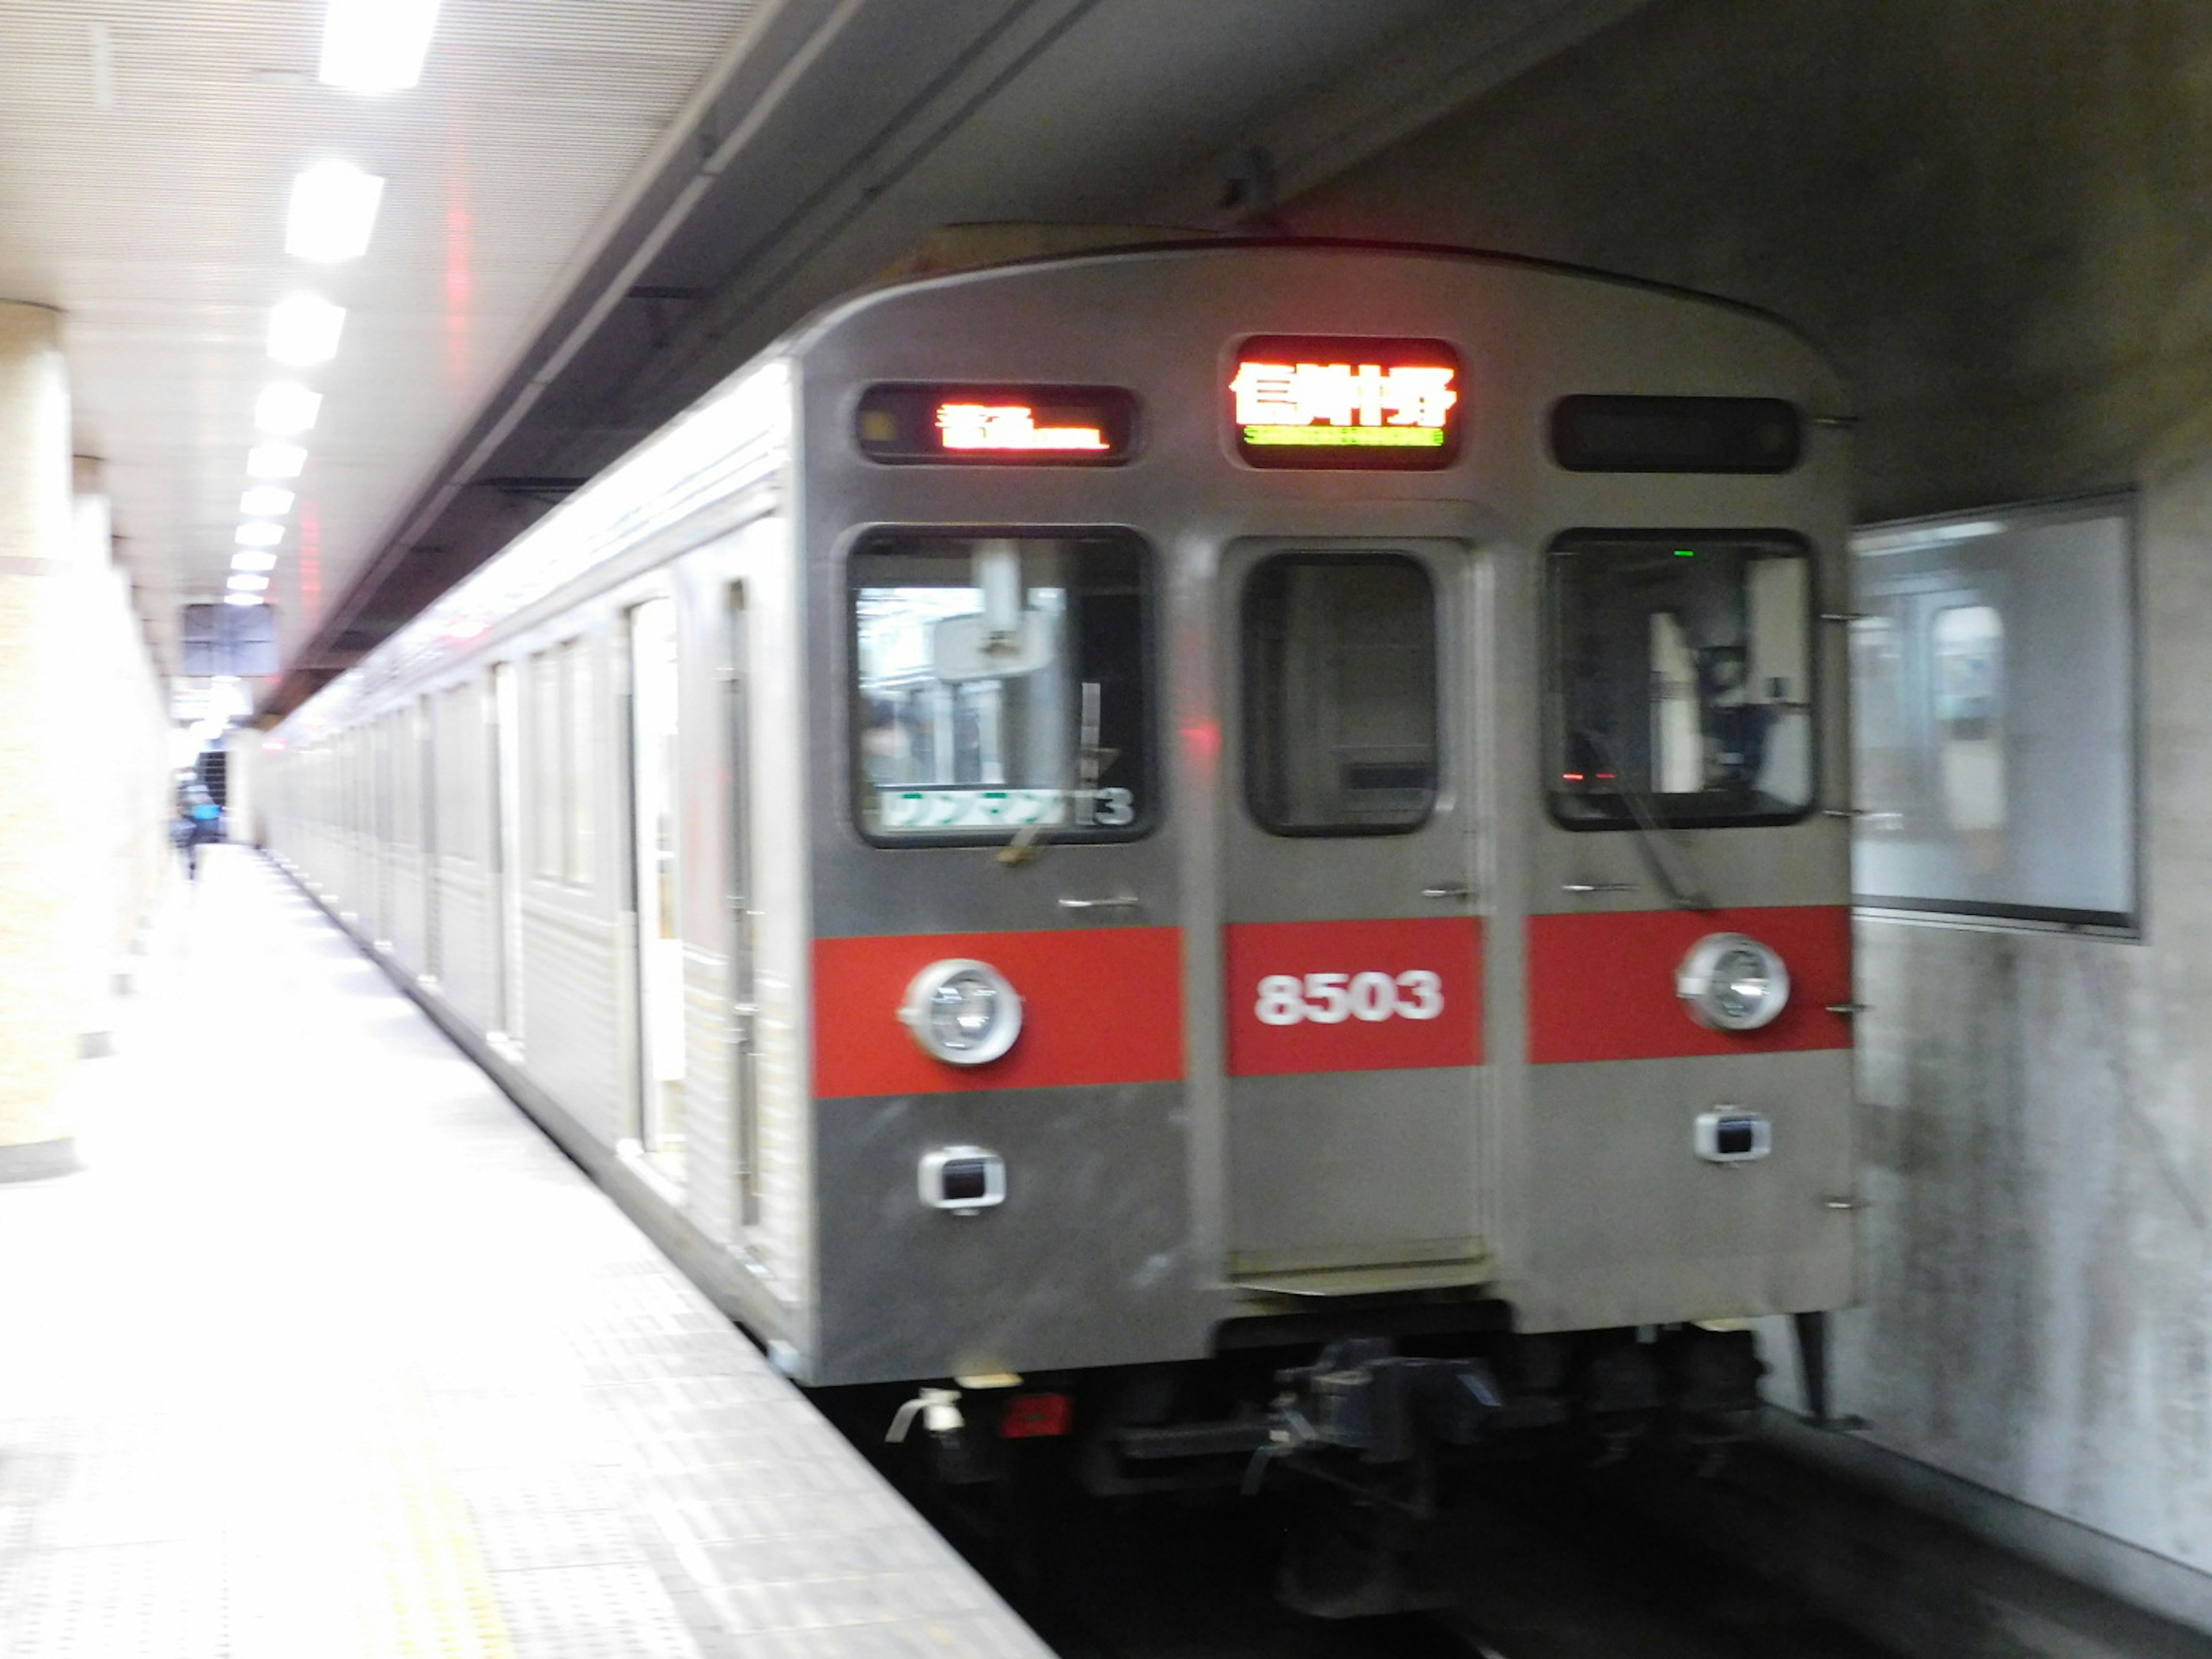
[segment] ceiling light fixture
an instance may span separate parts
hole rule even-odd
[[[333,161],[317,164],[299,173],[290,188],[284,244],[288,254],[315,263],[338,263],[360,257],[368,247],[386,181],[345,161]]]
[[[226,604],[242,606],[264,605],[265,601],[259,593],[233,591],[226,593],[224,597]]]
[[[281,518],[289,514],[295,498],[293,491],[273,485],[257,485],[246,489],[239,501],[241,516],[255,518]]]
[[[312,428],[318,418],[322,395],[295,382],[280,381],[267,386],[258,398],[255,408],[255,423],[262,431],[280,435],[294,435]]]
[[[297,477],[303,468],[307,452],[297,444],[271,442],[255,446],[249,453],[246,469],[250,476],[264,479],[287,479]]]
[[[324,83],[365,93],[393,91],[417,84],[438,16],[439,0],[331,0],[326,11],[319,76]]]
[[[270,585],[269,577],[262,574],[234,574],[228,578],[228,586],[232,592],[262,592]]]
[[[279,524],[263,521],[246,521],[237,527],[234,539],[239,546],[254,548],[274,548],[282,542],[284,527]]]
[[[291,367],[308,367],[325,362],[335,355],[346,311],[316,295],[303,293],[289,295],[272,307],[266,344],[270,356]]]
[[[245,549],[240,549],[232,555],[231,566],[234,570],[253,574],[264,573],[273,569],[277,562],[276,554],[270,551]]]

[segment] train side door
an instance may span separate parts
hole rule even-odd
[[[1230,1125],[1229,1236],[1231,1276],[1246,1284],[1315,1295],[1479,1281],[1489,1276],[1480,1214],[1480,926],[1474,826],[1474,556],[1459,544],[1409,538],[1363,543],[1238,543],[1223,561],[1229,779],[1224,806],[1224,1029]]]
[[[730,926],[730,1001],[732,1036],[732,1085],[736,1128],[738,1224],[743,1230],[753,1230],[761,1224],[761,1154],[756,1057],[757,1015],[755,970],[757,908],[753,903],[750,815],[747,597],[744,585],[735,583],[727,590],[723,679],[728,821],[724,902]]]
[[[631,726],[629,739],[632,872],[636,954],[634,966],[638,1019],[638,1135],[646,1156],[672,1181],[683,1179],[686,1116],[684,952],[679,891],[678,659],[675,602],[662,596],[639,603],[628,612]]]

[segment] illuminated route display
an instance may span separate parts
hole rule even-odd
[[[1134,441],[1136,400],[1127,391],[1111,387],[1052,386],[904,385],[872,386],[863,395],[857,415],[857,441],[861,452],[873,460],[891,464],[1115,465],[1129,458]]]
[[[1227,388],[1237,452],[1249,465],[1267,468],[1427,470],[1449,465],[1458,449],[1462,375],[1456,355],[1446,343],[1429,339],[1271,336],[1249,338],[1239,347]]]

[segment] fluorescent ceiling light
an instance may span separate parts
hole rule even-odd
[[[246,549],[240,549],[232,555],[231,566],[234,570],[249,573],[265,573],[273,568],[277,562],[276,554],[270,551]]]
[[[228,579],[228,586],[231,591],[244,592],[259,592],[266,590],[270,584],[270,578],[264,574],[234,574]]]
[[[272,309],[268,332],[268,354],[276,360],[292,367],[308,367],[325,362],[335,355],[346,311],[313,294],[300,293],[279,301]]]
[[[386,180],[343,161],[332,161],[312,166],[295,178],[289,195],[284,246],[288,254],[317,263],[336,263],[356,258],[367,250]]]
[[[224,596],[226,603],[236,605],[259,605],[266,603],[260,594],[240,592],[228,592]]]
[[[407,88],[417,84],[438,15],[439,0],[331,0],[326,11],[319,76],[323,82],[356,91],[374,93]]]
[[[295,382],[281,381],[268,385],[258,397],[255,410],[255,424],[264,432],[280,435],[294,435],[311,428],[318,418],[322,395]]]
[[[2000,520],[1978,520],[1930,526],[1917,525],[1853,537],[1851,550],[1861,555],[1880,556],[1909,550],[1923,550],[1934,545],[2003,534],[2008,526]]]
[[[240,511],[242,516],[258,518],[282,518],[289,513],[295,501],[295,492],[273,485],[255,485],[246,489],[240,496]]]
[[[265,479],[289,479],[299,477],[307,458],[307,449],[295,444],[272,442],[256,446],[248,453],[247,471],[251,477]]]
[[[282,542],[284,527],[279,524],[264,521],[247,521],[238,526],[234,539],[240,547],[274,548]]]

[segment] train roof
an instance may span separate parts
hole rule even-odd
[[[853,313],[910,293],[1000,277],[1018,271],[1165,256],[1239,257],[1264,252],[1338,253],[1350,256],[1425,258],[1505,268],[1582,280],[1708,306],[1776,327],[1828,362],[1834,356],[1812,332],[1778,313],[1751,302],[1681,285],[1535,255],[1455,245],[1398,240],[1285,235],[1230,236],[1172,231],[1151,235],[1133,228],[1130,240],[1048,248],[1035,252],[988,255],[973,263],[959,263],[910,271],[895,264],[890,275],[840,296],[811,313],[759,355],[801,351],[812,338]]]

